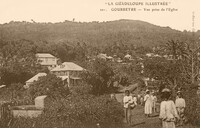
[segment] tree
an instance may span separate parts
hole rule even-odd
[[[53,74],[49,74],[46,76],[42,76],[44,77],[39,78],[39,80],[35,82],[31,85],[29,89],[30,95],[33,99],[34,98],[41,95],[47,95],[54,98],[64,97],[68,95],[69,93],[68,87],[65,86],[62,81],[61,78],[59,78]]]
[[[100,95],[111,91],[113,90],[111,90],[113,86],[111,85],[112,81],[111,81],[114,74],[113,70],[105,60],[100,59],[96,59],[93,63],[92,61],[89,68],[88,71],[84,72],[83,77],[83,78],[86,82],[87,83],[92,86],[92,93],[98,95]]]
[[[147,59],[144,63],[144,67],[145,67],[144,71],[144,75],[149,78],[152,79],[152,78],[156,80],[162,81],[166,83],[168,83],[169,86],[170,84],[170,88],[175,88],[176,84],[177,86],[177,81],[181,78],[180,74],[181,74],[180,70],[179,65],[178,63],[174,63],[171,61],[167,60],[164,58],[153,58],[151,59]]]
[[[183,66],[182,66],[184,74],[186,78],[190,78],[188,79],[192,85],[196,82],[198,81],[199,73],[200,69],[199,71],[200,67],[199,64],[200,60],[199,55],[200,51],[200,47],[198,46],[195,47],[195,46],[188,45],[186,48],[187,48],[187,56],[182,61]]]
[[[112,67],[115,75],[114,76],[115,81],[116,81],[120,82],[118,83],[124,86],[128,86],[132,83],[136,82],[138,78],[140,78],[142,76],[141,71],[142,69],[140,63],[139,63],[135,61],[132,61],[126,64],[122,64],[118,63],[119,64],[113,64]]]
[[[25,40],[21,40],[17,41],[0,41],[1,48],[0,51],[0,57],[1,55],[0,62],[1,62],[0,73],[1,81],[5,83],[3,84],[9,85],[12,83],[23,83],[35,73],[39,67],[37,66],[40,66],[36,64],[35,51],[35,46],[33,42]]]
[[[184,84],[183,71],[183,65],[186,58],[188,54],[186,48],[187,44],[179,41],[170,40],[163,46],[162,46],[159,54],[164,55],[172,56],[172,59],[168,59],[163,57],[154,57],[149,59],[149,57],[145,62],[145,73],[147,77],[162,81],[166,83],[167,83],[174,92],[178,85],[179,86]]]

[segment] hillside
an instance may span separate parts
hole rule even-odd
[[[115,43],[126,44],[140,45],[149,46],[156,45],[167,41],[172,39],[189,40],[188,36],[192,34],[185,31],[185,33],[172,29],[168,27],[162,27],[151,24],[146,22],[134,20],[116,20],[118,21],[98,22],[74,22],[68,21],[57,23],[41,23],[19,22],[12,22],[0,25],[0,38],[6,40],[14,40],[23,39],[35,41],[44,41],[56,43],[63,42],[69,43],[73,44],[73,42],[84,42],[88,45],[99,46],[111,45]]]

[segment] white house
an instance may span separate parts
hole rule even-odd
[[[45,66],[49,68],[50,69],[54,68],[55,66],[56,68],[57,62],[57,58],[54,56],[48,53],[37,53],[36,56],[38,64],[39,63],[43,66]]]
[[[107,58],[107,54],[106,54],[101,53],[97,55],[97,59],[98,58],[106,60]]]
[[[114,58],[112,56],[108,56],[107,59],[107,60],[114,61]]]
[[[80,76],[84,69],[85,68],[83,68],[80,66],[72,62],[66,62],[62,63],[61,65],[59,65],[50,71],[57,76],[62,78],[64,80],[66,79],[69,87],[70,84],[74,85],[72,84],[74,84],[81,80],[81,76]]]
[[[25,85],[27,89],[32,83],[33,85],[33,82],[37,81],[39,78],[47,75],[46,73],[39,73],[37,74],[28,80],[26,81],[26,85]]]
[[[116,62],[121,63],[122,62],[121,58],[117,58],[116,61]]]
[[[147,53],[146,56],[149,57],[153,57],[155,55],[152,53]]]
[[[124,58],[129,60],[133,57],[129,54],[127,54],[124,56]]]

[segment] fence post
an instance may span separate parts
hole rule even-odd
[[[3,127],[4,128],[9,127],[7,125],[10,121],[12,118],[12,116],[10,108],[11,104],[8,102],[4,102],[2,103],[1,101],[0,106],[0,116],[1,124]]]

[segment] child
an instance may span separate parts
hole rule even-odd
[[[116,100],[116,98],[115,93],[113,93],[110,95],[112,100]]]
[[[170,101],[170,96],[171,94],[169,89],[163,89],[162,91],[162,95],[163,101],[161,103],[160,109],[160,113],[159,117],[162,121],[162,127],[165,128],[175,128],[175,122],[178,117],[179,120],[179,116],[178,116],[176,108],[174,103],[171,99]]]
[[[152,103],[153,111],[155,114],[156,110],[156,106],[157,98],[154,92],[152,94]]]
[[[136,105],[137,107],[137,98],[135,94],[133,94],[132,99],[131,103],[130,101],[131,105],[130,105],[133,109]]]

